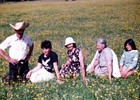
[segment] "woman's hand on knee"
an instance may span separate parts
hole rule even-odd
[[[57,79],[57,83],[60,84],[64,84],[62,83],[64,82],[59,79]]]
[[[26,78],[30,78],[30,77],[32,73],[33,72],[29,71],[26,76]]]

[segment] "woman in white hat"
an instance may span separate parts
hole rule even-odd
[[[75,77],[79,76],[80,72],[82,73],[82,77],[85,82],[89,81],[88,77],[87,79],[85,75],[84,60],[84,56],[82,52],[82,50],[80,50],[80,49],[76,47],[76,43],[73,39],[72,37],[67,37],[65,41],[65,47],[68,49],[67,54],[67,59],[66,63],[62,65],[62,70],[61,68],[60,73],[62,78],[69,77]]]

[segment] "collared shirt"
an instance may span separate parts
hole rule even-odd
[[[106,67],[109,65],[107,64],[113,60],[113,58],[112,53],[110,48],[107,47],[105,48],[100,52],[99,53],[97,56],[96,60],[98,60],[99,64],[99,66]]]
[[[132,50],[130,51],[124,51],[120,61],[120,65],[123,66],[129,67],[131,69],[135,69],[137,67],[138,61],[138,54],[139,56],[138,50]]]
[[[24,33],[22,39],[18,39],[15,33],[14,35],[12,35],[6,38],[5,41],[3,41],[0,45],[0,49],[4,50],[8,48],[9,50],[9,55],[10,57],[19,61],[20,60],[24,60],[26,57],[28,53],[29,49],[28,47],[32,46],[33,44],[33,43],[30,38],[26,35]]]

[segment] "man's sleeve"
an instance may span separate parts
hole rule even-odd
[[[10,48],[10,40],[11,39],[7,38],[0,44],[0,49],[4,50],[8,48],[9,46]]]
[[[33,44],[32,40],[27,36],[27,41],[29,46],[32,46]]]

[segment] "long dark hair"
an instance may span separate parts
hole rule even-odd
[[[124,44],[124,47],[125,51],[128,51],[126,47],[128,43],[132,48],[133,50],[137,50],[135,43],[132,39],[127,39]]]

